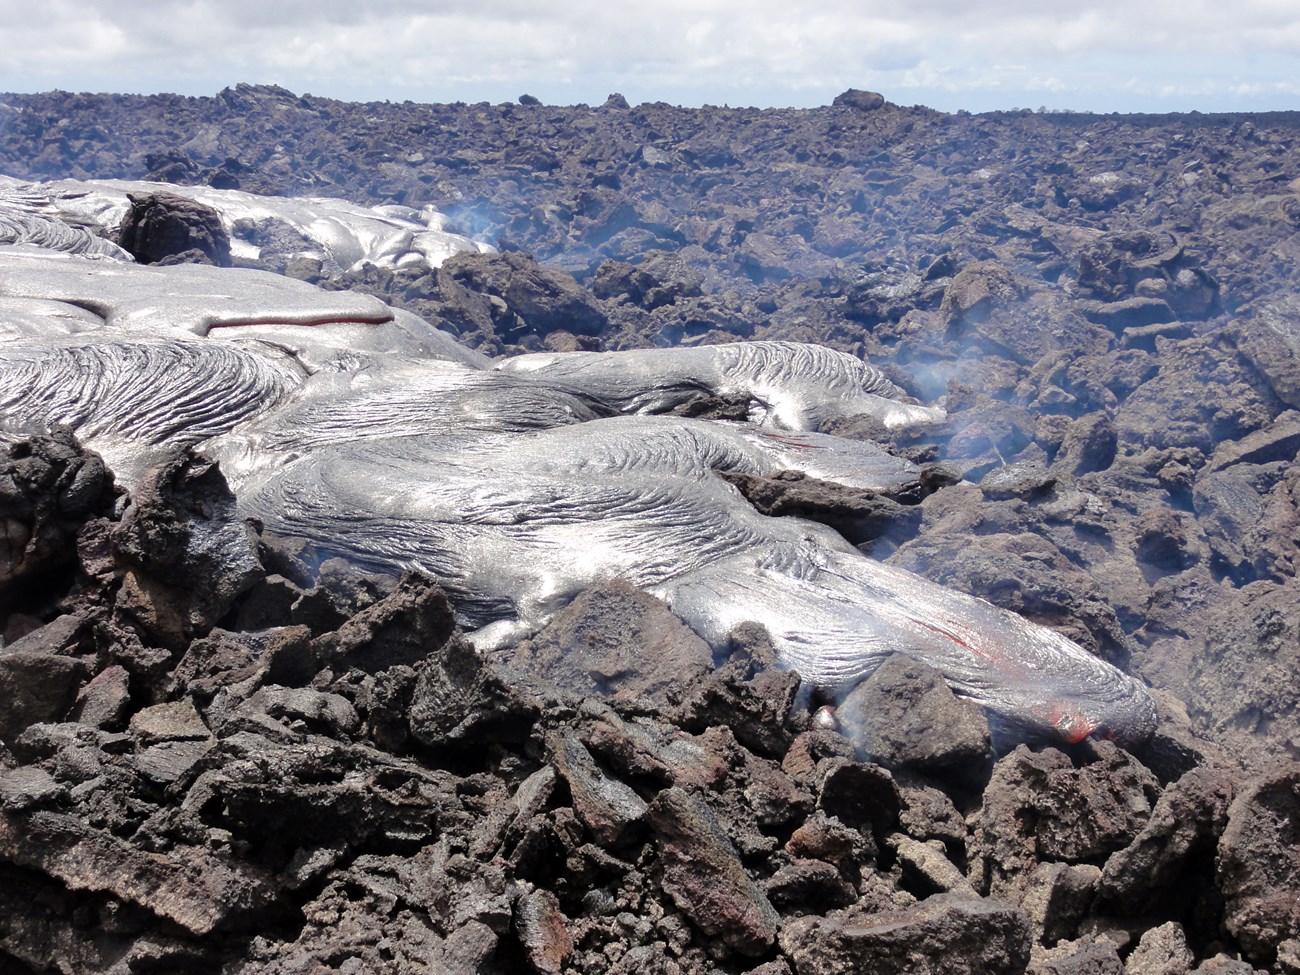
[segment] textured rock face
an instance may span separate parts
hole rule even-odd
[[[1300,772],[1293,768],[1247,784],[1228,810],[1228,823],[1220,840],[1218,856],[1219,882],[1227,900],[1226,926],[1240,941],[1249,958],[1258,965],[1275,964],[1282,944],[1300,937],[1300,805]]]
[[[133,194],[130,198],[130,206],[119,233],[119,244],[142,264],[205,263],[225,267],[231,267],[231,248],[229,238],[216,211],[200,203],[170,193],[157,193],[149,195]]]
[[[785,926],[782,944],[800,975],[828,975],[832,973],[995,973],[1023,973],[1029,957],[1030,940],[1028,922],[1022,913],[1005,905],[947,893],[921,902],[910,910],[864,917],[850,914],[802,919]]]
[[[907,768],[960,779],[963,774],[979,777],[992,754],[988,722],[977,708],[955,697],[937,672],[916,661],[897,655],[889,657],[874,674],[851,692],[837,711],[837,718],[865,756],[889,768]]]
[[[870,719],[896,773],[855,759],[854,746],[797,703],[798,676],[775,669],[765,632],[749,624],[732,634],[732,655],[715,665],[656,601],[623,585],[597,587],[535,642],[525,668],[536,691],[502,660],[482,657],[458,634],[443,591],[417,575],[387,580],[327,562],[313,578],[293,547],[265,537],[248,546],[242,526],[220,520],[225,493],[210,471],[178,456],[121,513],[102,516],[66,576],[44,584],[77,607],[0,648],[0,687],[8,703],[0,733],[0,952],[35,971],[110,972],[114,963],[269,973],[330,967],[343,956],[372,971],[766,972],[770,973],[1120,971],[1120,943],[1131,971],[1181,971],[1233,941],[1257,964],[1284,964],[1293,943],[1295,775],[1277,774],[1243,786],[1225,769],[1197,767],[1165,787],[1136,759],[1104,741],[1066,752],[1020,748],[987,768],[987,726],[922,668],[898,658],[838,709]],[[251,562],[253,585],[211,571],[231,538]],[[614,665],[643,640],[674,674]],[[90,938],[82,922],[88,911],[109,920]],[[147,614],[134,577],[152,572]],[[547,642],[586,641],[572,660]],[[207,579],[202,602],[179,579]],[[1217,942],[1182,931],[1224,930]],[[55,478],[37,502],[62,496]]]
[[[615,580],[583,592],[534,638],[502,654],[502,664],[521,679],[542,687],[552,686],[579,696],[597,695],[630,704],[643,700],[663,706],[677,703],[682,689],[703,676],[712,667],[713,655],[709,647],[659,601],[621,581]]]
[[[119,611],[135,619],[152,638],[175,647],[211,628],[237,598],[265,574],[256,556],[254,531],[236,515],[233,498],[217,466],[178,451],[154,468],[111,536],[118,557],[130,566],[118,595]]]
[[[99,456],[83,451],[67,431],[8,445],[0,459],[0,508],[4,517],[4,536],[0,543],[0,599],[10,612],[19,607],[9,606],[5,596],[26,577],[60,568],[75,557],[75,535],[86,521],[111,512],[115,498],[112,478]]]

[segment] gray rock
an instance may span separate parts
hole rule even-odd
[[[1112,854],[1106,861],[1098,887],[1099,897],[1107,904],[1127,913],[1138,913],[1159,907],[1165,911],[1211,879],[1191,876],[1192,865],[1207,862],[1226,826],[1229,805],[1233,797],[1235,785],[1233,777],[1222,769],[1203,767],[1193,769],[1165,789],[1156,803],[1149,820],[1130,845]]]
[[[1114,944],[1103,938],[1086,937],[1073,942],[1064,942],[1053,948],[1035,948],[1028,969],[1029,975],[1124,975],[1125,969]]]
[[[1189,668],[1191,713],[1219,735],[1265,732],[1284,742],[1300,739],[1300,685],[1292,678],[1300,666],[1300,623],[1294,611],[1300,584],[1291,578],[1281,585],[1264,581],[1255,582],[1237,590],[1205,616],[1205,642],[1194,645]],[[1268,748],[1268,740],[1261,740],[1251,746]]]
[[[668,707],[679,702],[686,691],[712,668],[713,651],[658,599],[616,579],[583,591],[536,636],[511,649],[501,660],[505,668],[540,686],[552,685],[581,696],[599,695],[628,706],[644,702]]]
[[[729,840],[706,805],[679,788],[662,790],[646,811],[646,820],[654,833],[663,870],[663,889],[702,933],[719,939],[741,954],[753,958],[764,954],[776,939],[780,918],[763,892],[746,873]]]
[[[850,88],[836,96],[831,104],[835,107],[843,107],[865,112],[877,110],[884,107],[887,103],[883,95],[874,92]]]
[[[1300,843],[1296,842],[1300,825],[1300,769],[1292,767],[1253,780],[1242,787],[1228,811],[1228,823],[1219,842],[1217,864],[1218,886],[1225,899],[1225,926],[1237,939],[1248,959],[1259,967],[1273,965],[1281,943],[1300,937],[1300,868]]]
[[[1056,862],[1045,862],[1035,867],[1026,879],[1020,898],[1020,905],[1030,917],[1035,940],[1039,944],[1050,947],[1059,941],[1076,937],[1080,922],[1092,908],[1102,871],[1093,864],[1067,864]]]
[[[956,891],[976,896],[963,873],[949,858],[941,841],[922,842],[900,834],[895,834],[887,839],[887,845],[893,850],[902,873],[906,889],[923,897],[938,893]]]
[[[570,276],[554,269],[541,266],[527,255],[516,251],[497,254],[461,254],[448,259],[439,271],[476,293],[491,296],[498,300],[490,306],[494,330],[506,340],[516,342],[525,334],[541,336],[560,329],[580,335],[597,335],[607,326],[607,320],[597,301]]]
[[[1036,865],[1044,862],[1085,863],[1103,857],[1131,843],[1145,825],[1160,789],[1155,777],[1128,754],[1108,743],[1099,742],[1095,760],[1076,768],[1067,756],[1052,748],[1036,754],[1023,745],[997,762],[979,810],[972,818],[973,833],[970,845],[971,877],[976,889],[1000,895],[1022,891]]]
[[[0,812],[0,861],[40,871],[58,879],[70,889],[107,893],[121,900],[138,905],[196,935],[261,922],[268,907],[275,903],[277,889],[268,876],[251,865],[234,863],[200,848],[179,848],[165,857],[140,851],[107,832],[86,825],[74,816],[51,812],[38,812],[25,816]]]
[[[813,913],[847,906],[855,900],[856,892],[845,880],[835,865],[819,860],[796,859],[777,870],[761,887],[774,907],[783,913]]]
[[[890,768],[909,768],[976,781],[985,772],[992,756],[988,723],[976,705],[956,698],[938,671],[910,657],[897,654],[889,656],[871,676],[852,690],[836,711],[837,720],[862,757]]]
[[[111,476],[99,455],[84,450],[70,430],[62,429],[29,440],[0,445],[0,511],[4,519],[0,540],[0,597],[12,584],[25,577],[70,563],[76,556],[75,536],[89,519],[112,512],[117,494]]]
[[[66,790],[47,772],[39,767],[25,766],[19,768],[0,771],[0,809],[17,812],[49,804],[63,795]]]
[[[56,655],[38,650],[7,648],[0,651],[0,700],[5,704],[0,709],[0,742],[11,745],[24,730],[34,723],[59,721],[68,711],[89,671],[88,664],[76,658]]]
[[[1021,911],[1002,903],[958,894],[940,894],[902,911],[873,914],[851,910],[787,921],[780,934],[781,949],[792,960],[799,975],[957,975],[1021,975],[1030,958],[1030,933],[1027,919]]]
[[[166,741],[203,740],[211,737],[211,732],[199,714],[193,702],[187,699],[150,706],[134,714],[130,721],[128,731],[146,745]]]
[[[78,694],[72,716],[74,720],[103,730],[121,730],[129,716],[131,707],[129,673],[118,664],[106,668],[85,684]]]
[[[1194,956],[1188,945],[1184,930],[1180,924],[1171,921],[1159,926],[1148,929],[1127,959],[1125,965],[1126,975],[1188,975],[1194,962]]]
[[[112,535],[113,551],[128,569],[117,599],[117,611],[163,645],[176,648],[210,630],[239,596],[265,574],[257,558],[256,537],[252,527],[238,518],[227,483],[215,464],[198,460],[186,451],[176,451],[149,471]]]
[[[149,194],[129,193],[130,205],[119,232],[119,244],[142,264],[167,264],[183,261],[229,267],[232,263],[229,237],[217,212],[204,204],[172,193],[160,192]]]
[[[646,803],[626,784],[605,774],[579,740],[571,733],[565,732],[551,737],[547,744],[551,763],[568,785],[574,810],[580,820],[603,846],[612,847],[619,845],[646,813]]]
[[[534,970],[545,975],[559,975],[574,948],[573,938],[555,895],[547,890],[537,890],[520,897],[515,906],[515,928],[529,963]]]

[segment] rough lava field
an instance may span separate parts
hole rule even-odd
[[[5,444],[0,480],[0,973],[625,973],[1146,975],[1300,973],[1300,115],[943,114],[856,90],[811,110],[604,105],[347,103],[242,84],[210,98],[55,93],[0,96],[0,174],[20,180],[159,180],[194,188],[189,199],[140,193],[120,226],[85,225],[147,263],[257,267],[412,313],[487,357],[779,340],[819,343],[868,360],[919,401],[946,408],[944,423],[892,430],[866,418],[834,418],[823,432],[880,444],[925,471],[917,490],[889,495],[787,472],[725,476],[761,515],[822,521],[870,556],[1052,627],[1150,686],[1161,720],[1149,742],[1014,742],[925,665],[896,654],[840,701],[803,694],[761,626],[740,624],[721,659],[657,599],[615,579],[589,588],[521,645],[482,653],[465,640],[437,577],[373,575],[239,518],[220,466],[184,450],[164,456],[130,494],[66,427]],[[444,260],[337,259],[314,248],[309,226],[246,214],[226,227],[201,200],[201,187],[383,207],[411,222],[432,206],[468,248]],[[679,416],[742,420],[750,404],[705,392],[673,407]]]

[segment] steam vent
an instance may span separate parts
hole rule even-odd
[[[611,96],[591,105],[349,103],[242,83],[210,97],[43,94],[0,97],[0,973],[751,975],[1239,975],[1300,973],[1300,700],[1300,115],[945,114],[853,88],[814,109],[683,108]]]

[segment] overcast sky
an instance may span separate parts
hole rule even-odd
[[[824,0],[668,0],[632,3],[592,0],[231,0],[0,0],[0,91],[52,90],[211,94],[237,82],[276,83],[297,92],[351,100],[507,101],[527,92],[550,104],[601,103],[609,92],[620,91],[633,103],[659,100],[686,105],[814,106],[851,87],[880,91],[894,103],[976,111],[1018,107],[1103,111],[1216,111],[1300,108],[1300,0],[1111,0],[1091,4],[1036,0]]]

